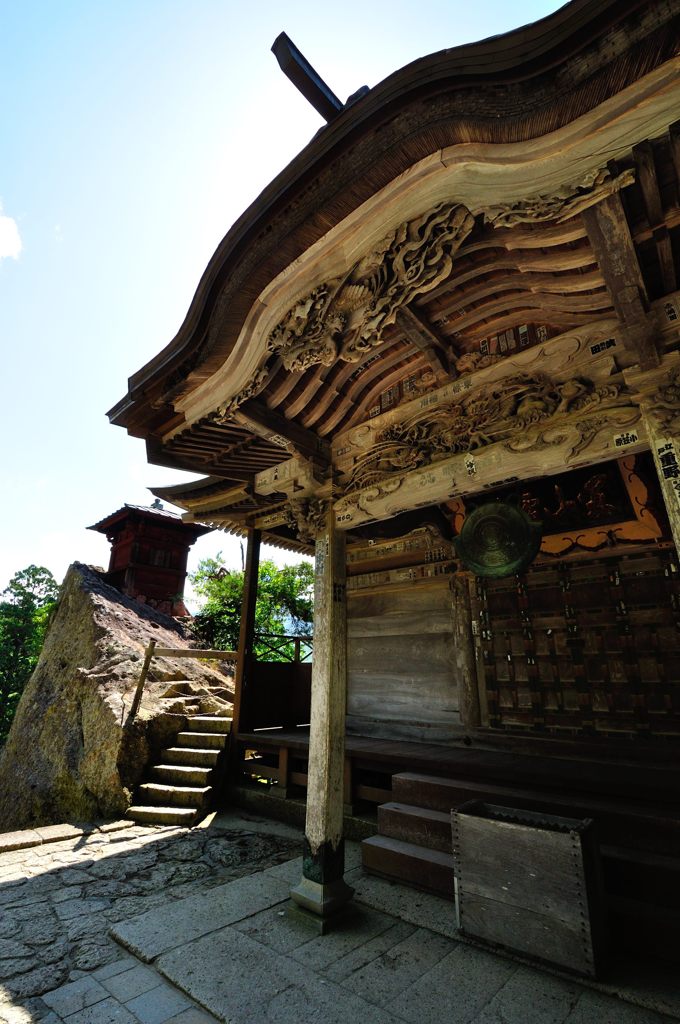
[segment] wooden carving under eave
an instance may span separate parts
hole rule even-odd
[[[597,384],[585,378],[573,378],[558,384],[543,374],[520,374],[433,409],[418,409],[403,421],[392,423],[379,433],[373,446],[357,458],[345,487],[345,495],[386,482],[395,476],[437,462],[454,454],[469,453],[500,441],[505,442],[509,451],[523,451],[551,443],[545,434],[545,423],[556,416],[611,406],[619,400],[620,386],[613,383]],[[591,426],[588,419],[582,422],[584,435],[591,433]]]
[[[489,207],[483,211],[487,222],[498,228],[509,228],[521,223],[543,222],[553,220],[559,224],[599,202],[604,198],[634,183],[635,179],[635,170],[630,168],[613,178],[608,168],[590,171],[580,183],[567,185],[553,195],[538,195],[510,204]]]
[[[649,413],[663,434],[671,437],[680,436],[680,367],[675,367],[670,373],[668,383],[661,386],[651,397],[649,405]]]
[[[218,424],[227,424],[241,405],[258,394],[263,388],[269,378],[269,368],[265,366],[259,369],[238,394],[234,396],[227,402],[219,406],[216,411],[209,419]]]
[[[302,371],[316,364],[330,365],[337,359],[352,363],[360,361],[369,349],[381,345],[383,329],[394,322],[399,310],[414,299],[434,288],[450,274],[454,253],[474,227],[474,218],[464,206],[456,204],[442,204],[410,221],[404,223],[382,240],[376,248],[352,266],[347,273],[319,286],[293,306],[268,337],[268,350],[279,355],[288,372]]]
[[[323,499],[303,498],[301,499],[291,499],[289,503],[289,523],[296,532],[299,540],[303,542],[315,543],[317,536],[321,533],[325,523],[329,502]]]

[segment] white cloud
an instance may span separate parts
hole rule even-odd
[[[17,223],[13,218],[7,216],[2,213],[2,205],[0,202],[0,260],[4,258],[12,258],[16,260],[22,250],[22,243]]]

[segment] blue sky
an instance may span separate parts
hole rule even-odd
[[[4,99],[0,121],[0,393],[3,451],[0,515],[0,590],[15,572],[31,563],[45,564],[59,580],[72,560],[108,565],[108,543],[84,528],[126,503],[150,504],[149,486],[179,482],[190,476],[146,464],[144,443],[109,425],[104,413],[125,394],[127,379],[172,338],[181,324],[205,266],[228,227],[324,123],[281,73],[269,47],[284,29],[342,100],[363,84],[373,86],[399,67],[425,54],[502,32],[540,18],[562,5],[551,0],[452,2],[422,0],[418,3],[346,0],[339,4],[182,0],[0,0],[0,88]],[[231,564],[241,561],[236,540],[214,533],[195,544],[194,561],[222,550]]]

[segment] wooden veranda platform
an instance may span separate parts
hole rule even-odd
[[[400,772],[417,772],[511,788],[518,792],[548,792],[558,814],[560,805],[614,800],[648,813],[680,818],[680,770],[675,747],[669,744],[664,754],[655,749],[653,756],[643,748],[624,744],[613,752],[611,745],[598,752],[594,744],[586,756],[581,745],[578,757],[565,741],[558,757],[554,741],[550,741],[550,751],[540,752],[540,741],[535,742],[531,753],[476,742],[466,745],[464,736],[456,745],[431,744],[353,735],[347,735],[345,743],[345,803],[350,805],[363,800],[378,804],[391,799],[391,776]],[[241,770],[250,775],[271,780],[283,797],[291,786],[305,787],[309,737],[308,728],[300,727],[293,729],[266,729],[238,733],[236,740],[240,753]]]
[[[661,757],[633,744],[586,752],[581,744],[579,756],[566,740],[557,755],[554,740],[543,754],[537,742],[534,752],[463,743],[450,746],[347,735],[345,749],[345,806],[349,813],[369,803],[378,804],[376,835],[362,844],[364,870],[453,899],[453,864],[449,818],[450,808],[472,799],[571,818],[595,820],[612,949],[677,961],[680,938],[680,769],[673,763],[674,747],[669,743]],[[283,797],[305,792],[309,734],[307,728],[258,730],[237,735],[242,775],[270,781],[269,794]]]

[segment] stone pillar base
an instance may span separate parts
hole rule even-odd
[[[303,920],[317,930],[318,934],[324,934],[340,925],[344,920],[349,909],[349,903],[353,895],[353,890],[340,878],[328,883],[319,883],[303,877],[298,885],[291,890],[290,895],[293,902],[288,912]]]

